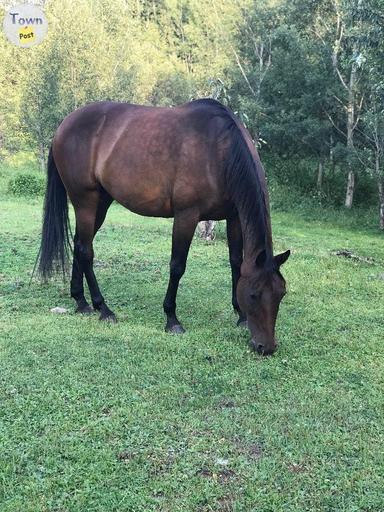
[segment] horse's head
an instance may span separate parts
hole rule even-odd
[[[245,265],[244,272],[239,280],[237,288],[237,296],[240,308],[247,318],[247,324],[252,336],[251,345],[258,353],[265,355],[272,354],[276,349],[277,345],[275,337],[275,327],[279,306],[282,299],[286,292],[285,280],[280,272],[280,266],[289,258],[290,250],[278,255],[268,260],[265,249],[258,254],[255,262],[249,265],[248,261]]]

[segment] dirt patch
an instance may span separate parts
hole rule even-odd
[[[170,471],[175,461],[176,455],[173,451],[169,451],[162,453],[156,453],[152,454],[149,458],[151,464],[150,471],[150,475],[154,476],[158,476],[166,473]]]
[[[222,497],[224,498],[220,498],[217,502],[217,506],[216,510],[219,512],[233,512],[234,510],[234,500],[230,497]]]
[[[235,401],[229,398],[224,398],[220,400],[218,404],[218,407],[223,409],[228,408],[235,408],[236,406],[236,405]]]
[[[261,459],[263,455],[263,451],[261,445],[260,445],[256,443],[252,443],[254,444],[250,444],[247,448],[246,453],[248,453],[249,457],[255,460],[257,460]]]
[[[206,467],[204,467],[196,472],[197,475],[202,477],[219,481],[221,483],[226,483],[236,477],[235,473],[232,469],[228,468],[224,468],[216,471]]]
[[[242,440],[237,437],[234,442],[235,447],[238,454],[242,455],[251,460],[255,461],[260,460],[263,456],[263,449],[262,444],[258,442],[254,442],[250,443]]]
[[[136,453],[133,452],[128,450],[122,450],[117,456],[118,460],[122,461],[123,463],[127,463],[131,460],[135,458],[136,454]]]
[[[306,472],[310,469],[304,464],[298,464],[294,463],[289,465],[288,466],[288,471],[292,473],[301,473]]]

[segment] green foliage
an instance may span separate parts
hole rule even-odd
[[[24,196],[31,197],[43,195],[45,191],[45,180],[43,176],[29,173],[26,172],[18,174],[13,178],[9,182],[8,189],[11,194],[18,196]]]
[[[38,158],[41,168],[45,168],[47,151],[57,126],[68,113],[89,102],[105,99],[162,106],[176,105],[200,96],[213,96],[231,107],[246,125],[255,140],[260,140],[264,158],[282,158],[290,169],[284,174],[274,173],[283,185],[287,182],[309,196],[329,198],[329,202],[343,204],[347,173],[352,169],[356,176],[355,202],[358,206],[363,201],[369,209],[376,202],[374,188],[383,190],[384,155],[383,67],[384,43],[382,18],[384,10],[383,0],[323,0],[319,1],[287,0],[223,0],[137,0],[130,2],[123,0],[53,0],[44,4],[50,27],[44,44],[26,51],[12,46],[2,37],[0,42],[0,160],[19,151],[32,150]],[[353,111],[353,144],[347,144],[347,112]],[[324,183],[318,183],[316,171],[320,161],[327,170]],[[348,88],[352,74],[355,80],[349,95]]]
[[[332,195],[332,202],[344,203],[347,175],[352,170],[355,177],[355,203],[375,204],[379,195],[384,209],[383,158],[383,126],[382,95],[379,91],[383,73],[383,23],[384,5],[381,0],[362,2],[355,0],[304,2],[300,0],[267,3],[255,0],[253,10],[244,11],[239,30],[240,43],[235,66],[231,67],[233,86],[231,93],[233,106],[247,113],[250,119],[249,128],[255,138],[260,136],[266,143],[264,152],[291,162],[285,162],[289,167],[296,166],[296,172],[289,173],[289,184],[308,194],[326,198]],[[317,177],[312,165],[306,165],[310,159],[332,169],[331,183],[329,172],[325,184]],[[287,173],[283,173],[282,183],[287,183]],[[345,189],[341,194],[339,184]]]
[[[284,211],[300,209],[318,205],[332,207],[337,207],[342,205],[345,190],[345,173],[337,162],[332,167],[328,161],[324,165],[323,178],[321,191],[316,186],[316,178],[319,164],[318,160],[309,157],[305,158],[283,155],[274,154],[262,151],[263,162],[269,182],[278,193],[274,198],[280,206],[284,203]],[[373,181],[367,172],[363,172],[358,175],[355,197],[355,206],[360,207],[375,204],[377,191]]]

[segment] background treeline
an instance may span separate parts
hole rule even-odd
[[[109,99],[157,105],[175,105],[197,97],[212,96],[229,105],[242,119],[259,145],[270,181],[288,192],[282,200],[312,198],[321,204],[378,207],[380,226],[384,230],[384,0],[53,0],[36,3],[44,6],[49,22],[49,35],[42,45],[31,49],[18,49],[0,37],[0,158],[5,159],[22,151],[34,151],[43,168],[53,133],[63,117],[78,106],[94,100]],[[11,2],[2,2],[3,11]]]

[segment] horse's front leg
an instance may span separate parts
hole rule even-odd
[[[165,329],[167,332],[178,333],[186,332],[176,316],[176,298],[179,282],[185,271],[187,258],[191,242],[199,219],[199,215],[197,211],[190,209],[175,213],[172,238],[172,250],[170,264],[170,275],[168,287],[164,301],[163,306],[167,319]]]
[[[232,303],[234,310],[238,313],[239,317],[237,324],[240,326],[246,326],[246,317],[240,309],[237,298],[237,286],[240,276],[240,271],[243,258],[243,239],[240,221],[238,216],[227,220],[227,234],[229,253],[229,258],[232,276]]]

